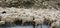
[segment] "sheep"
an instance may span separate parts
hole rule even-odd
[[[41,25],[41,28],[42,28],[42,25],[44,21],[44,18],[37,18],[32,21],[36,24],[34,24],[36,27],[37,28],[38,25]]]
[[[26,22],[32,22],[33,20],[33,12],[32,14],[29,10],[25,9],[26,10],[20,10],[21,12],[17,15],[19,15],[17,19],[20,21],[22,21],[22,25]]]
[[[54,18],[52,14],[52,16],[50,15],[47,16],[43,18],[46,18],[44,19],[44,23],[45,23],[50,26],[51,24],[51,23],[55,22],[57,18],[54,16]]]
[[[16,13],[15,9],[16,10],[17,9],[13,8],[6,8],[4,11],[7,13]],[[12,10],[11,11],[11,9],[12,9]]]
[[[53,22],[50,27],[51,28],[60,28],[60,19],[59,21]]]
[[[23,17],[22,21],[22,25],[26,22],[32,22],[33,20],[33,16],[29,16],[27,17]]]
[[[5,21],[5,22],[9,23],[13,22],[13,20],[7,17],[3,17],[1,20],[1,21]]]
[[[4,17],[0,20],[3,21],[4,21],[8,24],[14,24],[15,26],[14,22],[18,19],[15,19],[18,17],[14,15],[14,17],[12,13],[12,15],[8,15],[2,16]]]
[[[50,19],[45,19],[45,21],[44,22],[48,25],[50,26],[51,24],[52,23],[56,21],[57,20],[52,20],[49,18]]]
[[[0,21],[0,25],[6,24],[5,23],[5,21]]]

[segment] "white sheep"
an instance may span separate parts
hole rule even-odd
[[[33,20],[33,16],[29,16],[27,17],[23,17],[22,20],[22,25],[26,22],[32,22]]]
[[[5,22],[9,23],[13,22],[13,20],[7,17],[3,17],[1,20],[1,21],[5,21]]]
[[[37,18],[32,21],[36,24],[34,24],[35,26],[41,25],[41,28],[42,28],[42,25],[44,21],[44,20],[43,16],[42,18]],[[36,27],[36,28],[37,28],[38,27]]]
[[[6,24],[5,23],[5,21],[0,21],[0,25]]]
[[[53,22],[50,27],[51,28],[60,28],[60,21],[55,21],[57,22]]]
[[[2,17],[1,21],[4,21],[8,24],[14,24],[14,23],[17,19],[16,20],[17,16],[10,15],[6,15]]]

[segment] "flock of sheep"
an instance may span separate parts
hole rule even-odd
[[[43,23],[47,24],[49,27],[50,28],[59,28],[60,24],[60,11],[53,8],[51,9],[36,9],[38,10],[34,9],[29,9],[17,8],[12,8],[14,7],[10,8],[2,8],[0,7],[1,8],[0,11],[0,25],[7,23],[8,24],[16,24],[14,22],[18,20],[21,21],[22,21],[22,25],[24,25],[24,23],[29,22],[35,25],[35,26],[41,25],[41,27]],[[38,27],[36,27],[36,28],[37,28]]]

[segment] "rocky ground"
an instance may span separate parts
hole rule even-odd
[[[31,7],[38,8],[44,8],[53,7],[57,9],[58,8],[60,8],[60,0],[0,0],[0,6],[3,7],[12,7],[25,8],[33,8]]]

